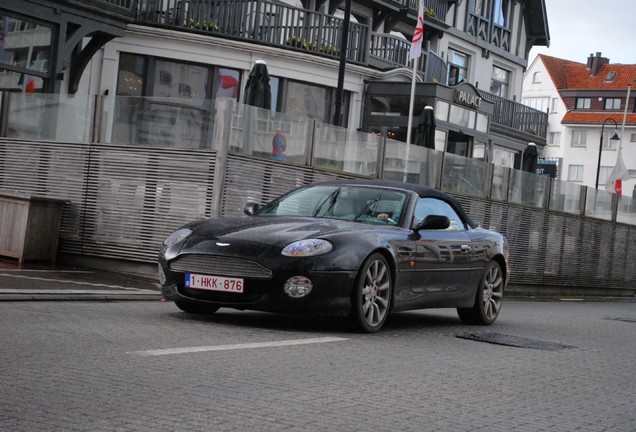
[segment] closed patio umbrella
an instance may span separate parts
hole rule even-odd
[[[431,149],[435,149],[435,132],[436,124],[433,109],[431,106],[425,106],[416,126],[416,134],[415,145],[426,147]]]
[[[536,173],[537,166],[538,152],[535,143],[530,142],[526,148],[523,152],[522,157],[522,170],[528,172]]]
[[[246,86],[244,98],[244,103],[261,108],[267,109],[271,109],[271,90],[269,82],[270,80],[266,64],[264,60],[257,60],[255,64],[250,72]]]

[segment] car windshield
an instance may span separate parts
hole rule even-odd
[[[258,214],[264,216],[290,216],[330,218],[372,223],[396,225],[402,216],[406,199],[406,193],[394,190],[371,187],[347,186],[314,186],[297,190],[263,207]]]

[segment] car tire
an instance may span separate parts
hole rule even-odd
[[[364,332],[370,333],[377,332],[382,327],[385,322],[390,309],[391,299],[393,290],[391,272],[389,265],[386,259],[382,254],[374,253],[366,259],[360,270],[357,278],[352,300],[352,314],[351,318],[358,329]]]
[[[191,303],[187,302],[175,301],[175,305],[184,312],[193,314],[202,315],[211,315],[215,313],[221,307],[212,305],[206,305]]]
[[[489,325],[495,322],[499,314],[502,303],[504,283],[504,275],[500,265],[496,261],[491,261],[484,271],[477,291],[473,307],[469,308],[457,308],[458,314],[462,322],[468,324]]]

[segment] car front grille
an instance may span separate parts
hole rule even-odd
[[[209,274],[220,276],[265,279],[269,279],[272,275],[272,271],[256,262],[244,259],[209,255],[186,254],[178,257],[169,263],[170,270],[181,272]]]

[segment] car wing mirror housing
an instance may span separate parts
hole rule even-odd
[[[261,207],[261,205],[257,203],[248,202],[245,206],[243,212],[244,210],[244,213],[250,216],[252,216],[256,214]]]
[[[428,215],[424,220],[418,223],[414,226],[414,230],[418,231],[421,230],[442,230],[446,229],[450,227],[450,220],[447,216],[439,215]]]

